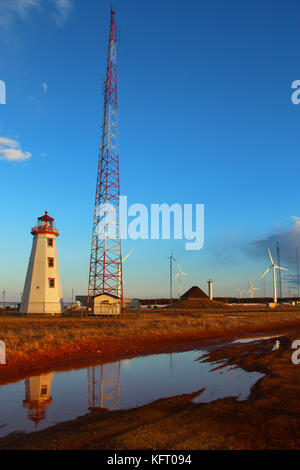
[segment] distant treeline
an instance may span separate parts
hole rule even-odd
[[[236,303],[240,304],[247,303],[268,303],[273,302],[273,298],[269,297],[264,297],[246,298],[226,297],[216,297],[213,299],[220,302],[229,303]],[[287,302],[296,301],[299,299],[294,297],[289,297],[291,298],[278,298],[278,302]]]
[[[213,300],[217,301],[231,304],[232,303],[242,304],[247,303],[247,304],[256,303],[268,303],[273,302],[273,298],[269,297],[242,298],[232,297],[214,297]],[[160,298],[156,299],[152,298],[153,299],[139,299],[142,306],[143,305],[165,305],[170,304],[170,299]],[[278,302],[287,302],[296,301],[299,299],[294,297],[288,298],[282,298],[278,299]],[[177,299],[173,299],[173,303],[178,302],[179,299],[175,298]]]
[[[157,299],[139,299],[141,305],[166,305],[170,303],[170,298],[166,299],[167,298],[161,298]],[[173,299],[173,302],[178,301],[178,299]]]

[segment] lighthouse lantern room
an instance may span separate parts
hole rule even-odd
[[[38,218],[37,226],[32,228],[33,241],[21,304],[20,312],[26,314],[51,314],[53,315],[62,313],[63,309],[63,303],[56,244],[56,239],[59,235],[58,231],[54,226],[54,220],[46,211],[44,215]]]

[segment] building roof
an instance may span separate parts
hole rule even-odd
[[[99,297],[104,295],[107,296],[117,299],[119,299],[119,297],[113,294],[108,293],[104,292],[105,293],[98,294],[94,296],[91,296],[94,298]]]
[[[38,220],[47,221],[54,221],[54,219],[53,218],[49,216],[47,211],[44,212],[46,213],[42,216],[38,218]]]
[[[183,300],[190,299],[188,300],[195,299],[208,298],[207,294],[206,294],[197,286],[193,286],[180,297],[181,300]]]

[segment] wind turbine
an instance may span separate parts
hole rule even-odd
[[[178,265],[178,272],[175,276],[175,278],[178,278],[178,297],[180,297],[182,293],[182,276],[187,276],[187,274],[183,272],[182,271],[179,264]]]
[[[235,289],[239,292],[239,298],[241,299],[242,298],[242,294],[243,294],[245,290],[242,290],[238,288]]]
[[[121,269],[121,264],[123,264],[126,259],[132,254],[133,250],[131,250],[121,261],[118,268],[118,297],[121,298],[121,287],[120,289],[121,283],[121,278],[122,274]]]
[[[171,254],[172,255],[168,258],[170,261],[170,305],[172,308],[173,298],[172,287],[173,269],[173,261],[177,261],[176,260],[173,255],[173,250]]]
[[[249,280],[249,288],[248,293],[250,293],[250,297],[253,298],[254,298],[254,296],[255,290],[259,290],[259,288],[254,287],[252,283],[253,282]]]
[[[2,292],[3,303],[3,307],[5,307],[5,300],[6,290],[4,287],[4,290]]]
[[[268,249],[269,257],[270,257],[271,265],[265,272],[261,277],[263,279],[268,272],[272,269],[273,271],[273,289],[274,299],[273,297],[274,303],[277,303],[277,297],[276,278],[276,269],[288,271],[288,269],[275,265],[272,257],[270,251],[269,247]]]

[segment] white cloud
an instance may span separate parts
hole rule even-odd
[[[62,26],[66,21],[70,13],[73,8],[73,5],[72,0],[52,0],[52,4],[53,3],[55,7],[55,11],[53,14],[54,19],[58,26]]]
[[[29,12],[40,7],[40,0],[0,0],[0,25],[8,29],[17,18],[23,19],[27,16]]]
[[[11,27],[16,20],[25,20],[34,10],[38,11],[43,9],[49,11],[50,6],[50,14],[58,26],[63,26],[73,8],[73,0],[0,0],[0,26],[7,29]]]
[[[46,93],[48,89],[48,86],[46,82],[44,82],[43,81],[42,86],[44,93]]]
[[[13,161],[21,161],[28,160],[32,155],[31,153],[27,152],[23,152],[21,148],[20,149],[20,144],[16,141],[8,138],[2,137],[0,137],[0,160]]]

